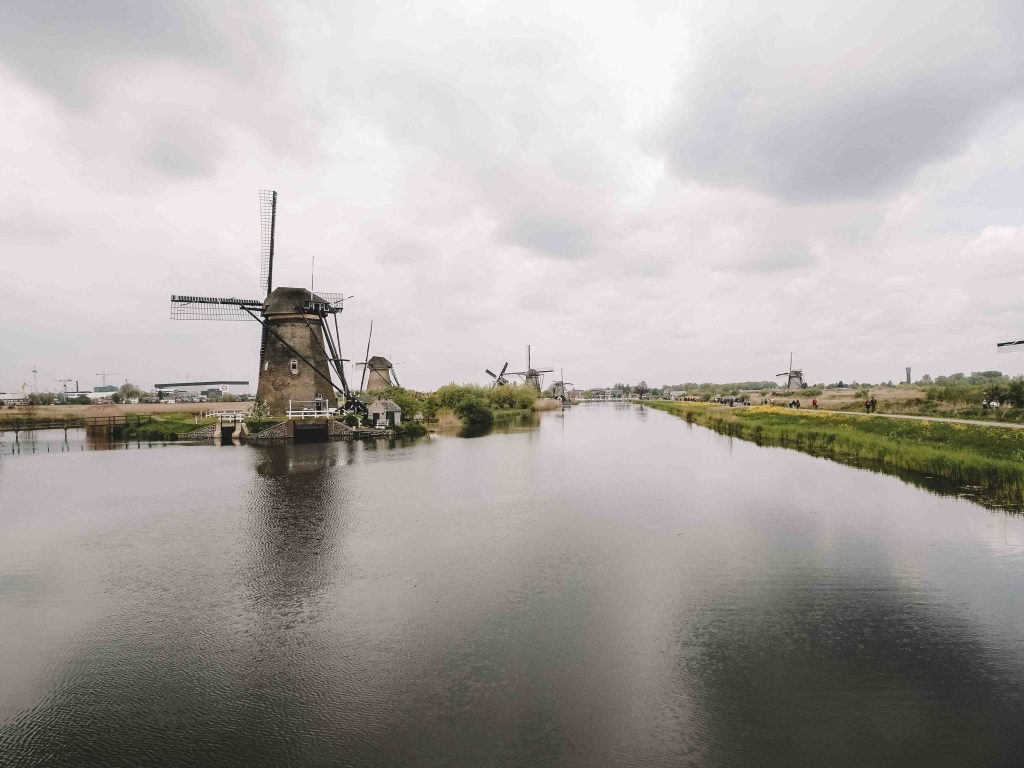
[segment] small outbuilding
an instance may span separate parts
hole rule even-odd
[[[372,426],[379,428],[394,428],[401,424],[401,418],[402,410],[394,401],[385,399],[375,401],[368,406],[368,417]]]

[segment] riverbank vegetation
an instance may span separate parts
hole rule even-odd
[[[817,411],[801,411],[775,407],[727,408],[703,403],[651,402],[648,406],[676,415],[724,434],[764,445],[787,447],[846,463],[861,464],[884,471],[917,473],[922,476],[941,478],[961,486],[979,487],[999,505],[1019,511],[1024,508],[1024,430],[1005,427],[880,417],[869,417]]]
[[[465,436],[484,434],[492,428],[495,419],[514,413],[528,413],[534,409],[537,393],[529,387],[483,387],[472,385],[448,384],[431,393],[422,393],[400,387],[392,387],[372,392],[372,399],[390,399],[402,409],[402,423],[415,423],[417,413],[426,422],[451,428]]]

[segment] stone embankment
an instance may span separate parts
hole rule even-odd
[[[357,439],[371,437],[389,437],[393,435],[392,430],[363,427],[350,427],[338,419],[331,419],[328,423],[328,437],[337,438]],[[247,440],[256,442],[289,439],[288,422],[281,423],[257,433],[247,436]]]
[[[248,436],[246,440],[256,442],[274,440],[284,440],[288,439],[288,423],[285,421],[263,430],[257,433]]]
[[[330,422],[329,435],[332,437],[353,437],[353,430],[341,421],[336,419],[335,419]]]
[[[178,433],[178,439],[183,440],[212,440],[217,436],[217,432],[219,425],[215,424],[211,424],[198,428],[186,433]]]

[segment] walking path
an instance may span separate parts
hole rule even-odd
[[[973,425],[1000,427],[1016,429],[1024,429],[1024,423],[996,421],[988,421],[957,418],[885,413],[864,413],[856,411],[843,411],[818,408],[818,412],[822,412],[865,417],[878,417],[927,421],[958,423]],[[802,408],[801,410],[808,411],[813,409]]]

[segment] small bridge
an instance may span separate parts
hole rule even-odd
[[[107,416],[48,418],[22,418],[0,421],[0,432],[12,432],[16,435],[23,431],[31,431],[57,429],[70,429],[83,428],[93,430],[112,430],[130,425],[140,426],[151,421],[152,417],[148,415],[113,415]]]

